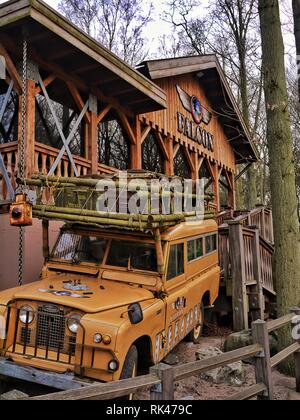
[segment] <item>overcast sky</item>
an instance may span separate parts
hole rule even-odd
[[[153,22],[149,24],[149,25],[146,31],[146,35],[149,41],[151,43],[150,50],[152,53],[156,48],[159,36],[167,33],[171,31],[171,26],[169,25],[161,19],[161,15],[164,11],[164,0],[145,0],[145,2],[151,1],[155,7],[155,11],[153,15]],[[290,24],[287,23],[291,23],[291,4],[292,0],[279,0],[280,5],[282,10],[281,19],[282,19],[285,42],[286,52],[291,56],[295,55],[294,50],[295,48],[294,43],[294,39],[293,35],[291,31],[292,29]],[[60,0],[43,0],[47,3],[53,8],[57,9],[59,4]],[[202,6],[200,12],[205,14],[205,8],[209,2],[209,0],[202,0],[201,2]],[[6,0],[0,0],[0,3],[4,3]]]

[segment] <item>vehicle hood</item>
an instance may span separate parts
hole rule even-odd
[[[86,285],[88,289],[86,292],[91,294],[85,296],[83,292],[66,290],[66,279],[52,277],[50,282],[49,279],[40,281],[11,290],[11,300],[25,300],[52,303],[77,309],[87,313],[97,313],[116,308],[126,306],[132,303],[147,301],[154,298],[152,292],[135,285],[131,285],[124,283],[93,279],[86,279],[82,280],[82,284]],[[72,296],[59,295],[63,292],[71,292]],[[75,297],[75,295],[84,296],[83,298]]]

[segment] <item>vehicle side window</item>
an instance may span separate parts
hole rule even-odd
[[[171,279],[175,278],[184,273],[184,244],[178,244],[176,245],[172,245],[170,249],[169,263],[168,266],[167,280],[171,280]]]
[[[206,255],[217,250],[217,235],[213,234],[215,235],[210,235],[205,238]]]
[[[190,262],[202,257],[204,255],[203,250],[203,238],[202,237],[188,241],[188,261]]]

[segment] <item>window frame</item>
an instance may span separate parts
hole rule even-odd
[[[165,280],[167,284],[169,284],[176,280],[180,279],[181,277],[185,276],[186,272],[186,241],[179,241],[172,243],[171,241],[169,244],[168,254],[167,263],[167,269],[165,275]],[[168,277],[169,271],[169,267],[171,252],[171,248],[174,246],[179,246],[177,245],[182,245],[183,247],[183,272],[179,274],[178,273],[175,277],[169,278]]]
[[[213,253],[218,252],[218,233],[216,232],[214,233],[209,233],[193,237],[194,238],[187,239],[187,263],[190,264],[191,264],[204,258],[213,254]],[[203,255],[200,257],[193,259],[189,261],[188,254],[188,243],[195,240],[202,238],[203,244]],[[206,244],[206,238],[211,237],[211,236],[215,236],[216,238],[216,249],[212,251],[208,252],[207,253]]]

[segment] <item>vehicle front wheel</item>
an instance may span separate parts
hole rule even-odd
[[[200,343],[203,331],[204,319],[204,307],[203,303],[201,303],[201,307],[199,321],[198,323],[188,335],[187,334],[186,340],[195,344],[199,344]]]
[[[122,379],[126,379],[135,378],[137,375],[138,359],[138,352],[136,346],[132,345],[134,346],[131,346],[128,352],[125,360],[120,378],[122,381]],[[130,394],[126,397],[121,398],[127,400],[133,400],[133,398],[134,394]]]

